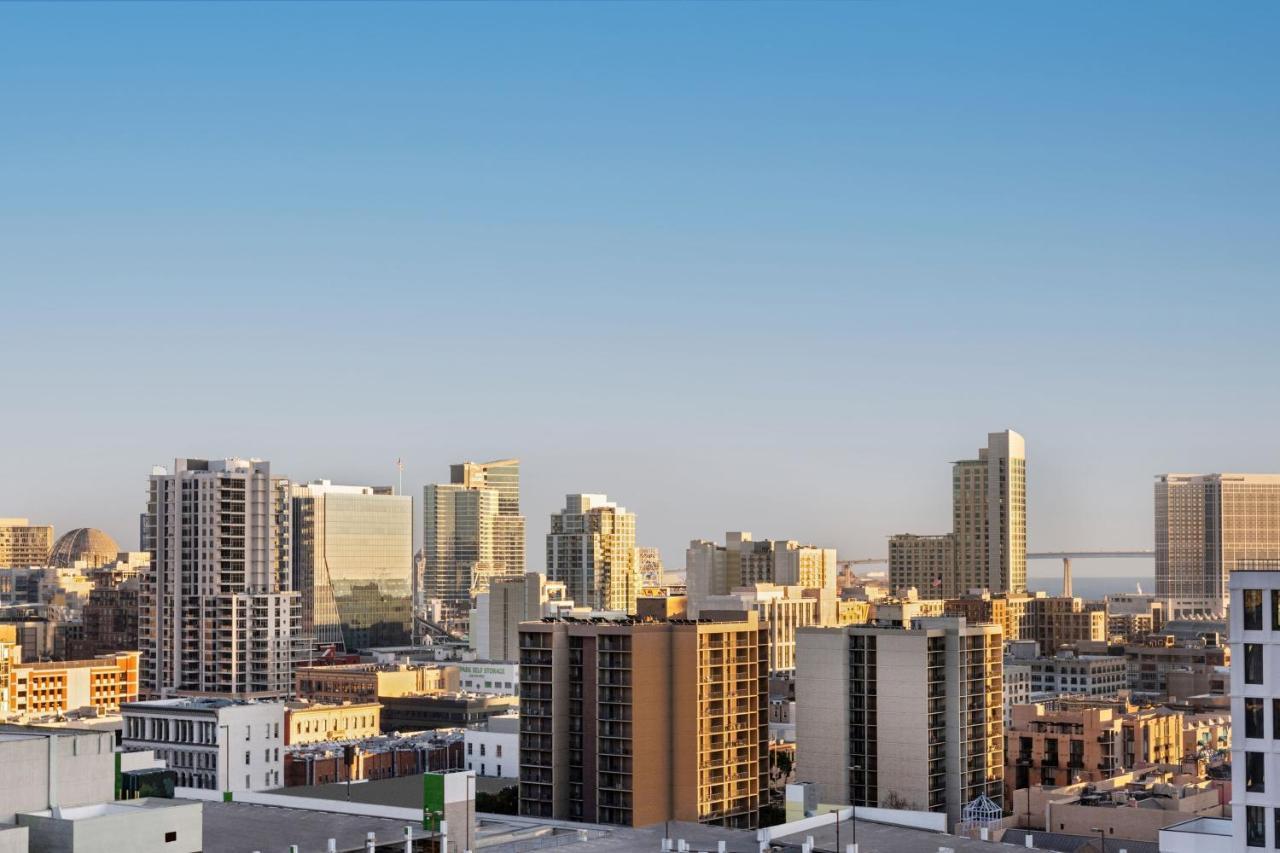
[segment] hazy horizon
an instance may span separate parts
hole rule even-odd
[[[258,456],[292,479],[393,485],[400,456],[412,496],[461,460],[520,456],[531,566],[539,569],[548,516],[569,492],[602,492],[638,514],[638,539],[679,569],[687,541],[737,530],[837,547],[844,558],[883,555],[889,534],[950,530],[950,461],[972,457],[989,432],[1012,427],[1027,437],[1029,546],[1034,550],[1151,548],[1153,476],[1165,472],[1280,471],[1276,266],[1280,265],[1280,114],[1269,108],[1280,80],[1275,4],[982,4],[714,4],[116,4],[0,4],[0,108],[12,119],[0,139],[0,266],[6,394],[0,425],[0,513],[67,528],[97,526],[133,547],[150,467],[184,457]]]

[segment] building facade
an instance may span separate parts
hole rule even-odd
[[[522,815],[633,826],[680,820],[746,828],[755,827],[768,796],[768,651],[766,631],[753,612],[742,622],[600,620],[528,622],[521,630],[520,811]]]
[[[464,733],[465,753],[465,769],[475,772],[477,776],[515,779],[519,777],[519,714],[512,713],[489,718],[483,727],[469,729]]]
[[[954,534],[929,535],[899,534],[890,537],[888,549],[888,574],[890,587],[895,594],[903,594],[914,587],[921,596],[948,598],[956,597],[956,540]]]
[[[454,691],[458,689],[457,669],[433,665],[359,663],[298,668],[296,678],[296,693],[299,699],[324,704],[358,704],[377,703],[380,698]]]
[[[291,487],[291,503],[293,530],[293,586],[301,596],[301,631],[322,645],[331,645],[350,650],[409,643],[412,638],[412,498],[393,494],[390,488],[336,485],[324,480]]]
[[[1229,635],[1233,665],[1230,672],[1231,696],[1232,820],[1236,849],[1276,849],[1280,844],[1280,712],[1280,571],[1237,569],[1229,576]]]
[[[796,630],[803,627],[821,624],[820,601],[815,591],[799,586],[781,586],[769,583],[757,583],[736,590],[725,596],[711,596],[704,599],[698,618],[725,619],[741,619],[746,612],[756,612],[762,624],[767,626],[769,638],[769,665],[771,674],[794,673],[795,660]]]
[[[53,527],[49,525],[31,525],[28,518],[0,518],[0,568],[9,567],[44,566],[48,564],[54,540]]]
[[[567,598],[565,583],[548,581],[546,576],[537,572],[527,572],[519,577],[494,578],[485,591],[477,594],[470,621],[470,634],[472,645],[481,660],[518,661],[520,623],[550,615],[545,605],[554,601],[564,602]]]
[[[301,600],[292,589],[291,554],[291,518],[288,481],[271,476],[269,463],[261,460],[228,459],[224,460],[177,459],[172,474],[159,467],[151,475],[143,529],[144,547],[150,554],[150,568],[141,576],[138,648],[142,651],[142,690],[149,695],[165,697],[191,693],[284,698],[292,694],[294,663],[306,654],[300,630]]]
[[[358,740],[381,735],[381,705],[376,702],[367,703],[330,705],[295,701],[286,703],[284,715],[284,742],[286,746],[332,741]]]
[[[912,628],[857,626],[841,628],[805,628],[798,631],[796,682],[796,763],[801,777],[816,784],[820,803],[913,809],[947,813],[948,825],[959,822],[963,806],[984,794],[998,804],[1004,803],[1003,671],[1002,632],[998,625],[969,626],[961,616],[918,619]]]
[[[22,664],[21,646],[0,641],[0,716],[35,717],[61,714],[90,707],[99,714],[117,713],[124,703],[136,701],[139,693],[138,673],[139,657],[138,652],[124,652],[88,660]]]
[[[283,786],[281,750],[284,744],[284,721],[285,703],[206,698],[180,698],[128,704],[122,708],[123,721],[122,746],[124,750],[151,750],[176,773],[178,786],[227,792],[263,790]]]
[[[983,588],[993,593],[1008,592],[1020,593],[1026,591],[1026,455],[1024,437],[1011,430],[989,433],[987,447],[979,449],[978,459],[958,461],[953,466],[953,532],[956,543],[957,574],[956,589],[961,593]]]
[[[578,605],[597,610],[633,613],[640,583],[636,542],[636,516],[600,494],[572,494],[566,496],[565,508],[551,515],[550,531],[546,538],[546,565],[548,579],[565,584],[568,597]]]
[[[819,618],[822,624],[833,624],[837,618],[837,583],[839,571],[836,550],[801,544],[794,540],[754,540],[750,531],[727,532],[725,546],[706,540],[693,540],[686,552],[687,591],[690,614],[696,617],[706,600],[712,596],[723,596],[759,583],[793,586],[816,590],[819,601]]]
[[[507,576],[518,577],[524,574],[525,520],[519,511],[519,460],[510,459],[481,463],[467,462],[451,466],[451,483],[426,485],[424,492],[423,576],[419,586],[418,607],[433,599],[442,602],[447,622],[458,627],[465,626],[474,594],[486,589],[490,578]]]
[[[1048,697],[1062,695],[1079,695],[1099,697],[1114,697],[1128,687],[1128,669],[1126,661],[1122,657],[1102,655],[1076,655],[1067,651],[1051,657],[1037,657],[1027,662],[1032,672],[1031,689],[1034,697]]]
[[[1167,474],[1156,477],[1155,494],[1156,595],[1164,602],[1166,619],[1221,617],[1226,606],[1229,574],[1236,569],[1280,569],[1280,475],[1224,473],[1220,474]]]

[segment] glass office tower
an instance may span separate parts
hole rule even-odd
[[[411,640],[412,499],[392,494],[390,488],[334,485],[324,480],[293,487],[294,555],[295,588],[303,593],[303,632],[314,637],[322,645],[337,645],[349,651],[379,646],[408,644]]]

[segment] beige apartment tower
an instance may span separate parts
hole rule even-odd
[[[710,596],[724,596],[760,583],[799,587],[815,590],[819,603],[818,621],[822,624],[834,624],[836,609],[836,578],[838,571],[836,549],[804,545],[794,540],[753,540],[751,532],[726,532],[725,546],[706,540],[692,540],[686,552],[686,568],[690,613],[696,617],[704,603]]]
[[[601,494],[572,494],[566,496],[565,508],[553,514],[546,540],[546,566],[548,579],[565,584],[569,598],[578,605],[594,610],[634,613],[640,584],[636,538],[636,516]]]
[[[1226,611],[1229,575],[1236,569],[1280,569],[1280,474],[1223,473],[1219,474],[1167,474],[1156,477],[1155,492],[1156,595],[1165,605],[1167,619],[1222,616]]]
[[[989,434],[987,447],[979,449],[978,459],[958,461],[953,464],[953,533],[956,545],[957,574],[955,593],[962,594],[974,589],[985,589],[993,593],[1026,591],[1026,463],[1025,440],[1017,432],[1006,430]]]
[[[53,527],[49,525],[31,525],[28,518],[0,518],[0,568],[39,566],[43,566],[48,564],[54,540]]]
[[[162,697],[199,693],[268,698],[292,696],[295,663],[308,652],[300,633],[301,600],[292,587],[289,481],[271,475],[269,462],[253,459],[177,459],[172,473],[157,467],[150,476],[147,508],[143,521],[143,547],[150,553],[150,566],[141,574],[139,617],[142,693]]]
[[[466,462],[451,466],[451,483],[427,485],[424,490],[423,523],[423,575],[418,587],[418,607],[433,598],[443,603],[447,620],[459,626],[465,625],[474,594],[485,589],[492,577],[521,577],[525,567],[525,519],[519,512],[519,459],[508,459],[481,463]]]
[[[521,626],[520,813],[529,816],[632,826],[679,820],[753,829],[768,798],[768,643],[766,630],[753,613],[740,622],[601,620],[547,620]]]
[[[917,618],[910,629],[882,627],[802,628],[797,632],[796,691],[797,777],[817,784],[819,803],[923,810],[946,813],[949,825],[959,822],[963,806],[982,795],[1003,803],[1003,633],[998,625],[969,625],[963,617]]]
[[[951,598],[956,596],[956,539],[953,534],[931,535],[900,534],[890,537],[888,553],[888,574],[890,587],[895,595],[902,595],[914,587],[921,598]]]

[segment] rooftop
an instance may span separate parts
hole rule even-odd
[[[402,820],[240,803],[203,802],[203,853],[243,853],[254,850],[273,851],[289,849],[289,845],[298,845],[298,849],[306,851],[325,851],[328,838],[336,839],[338,851],[364,851],[367,832],[374,832],[378,845],[403,843],[405,826],[412,826],[413,838],[426,838],[429,834],[419,825],[408,824]],[[421,782],[418,776],[420,798]]]
[[[196,710],[217,710],[235,706],[244,706],[266,704],[276,704],[269,702],[259,702],[255,700],[202,697],[183,697],[167,699],[152,700],[130,703],[123,706],[125,710],[168,709],[166,708]]]

